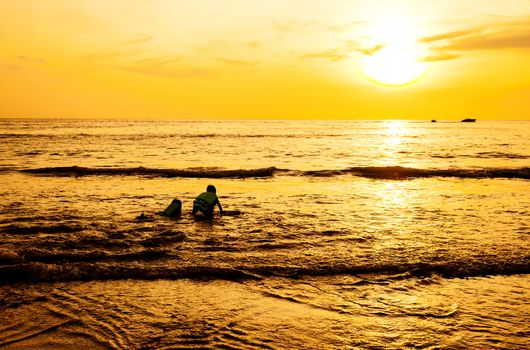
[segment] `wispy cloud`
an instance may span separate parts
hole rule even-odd
[[[177,79],[188,78],[210,78],[218,74],[215,70],[196,67],[175,67],[151,65],[139,64],[133,64],[131,65],[117,67],[123,70],[152,76],[157,77]]]
[[[446,61],[455,59],[459,57],[460,55],[448,53],[439,53],[441,54],[436,54],[423,57],[419,60],[422,62],[431,62]]]
[[[89,53],[83,56],[82,58],[85,62],[101,65],[108,65],[115,64],[119,62],[130,61],[139,57],[145,53],[145,50],[139,49],[134,49],[114,48],[112,49],[102,49],[98,51]]]
[[[108,51],[104,50],[84,56],[85,60],[93,64],[126,71],[157,77],[174,79],[187,78],[209,78],[218,74],[214,69],[202,67],[196,64],[191,63],[191,60],[181,55],[165,55],[153,56],[150,51],[142,49],[123,49],[121,50],[112,50]]]
[[[0,67],[3,67],[9,70],[15,71],[19,71],[23,70],[25,66],[36,64],[43,64],[47,62],[46,60],[39,58],[35,58],[20,54],[9,60],[12,62],[0,61]]]
[[[480,30],[475,29],[471,29],[469,30],[454,31],[452,32],[444,33],[437,35],[426,37],[420,39],[419,42],[423,43],[427,43],[445,40],[457,38],[464,36],[466,36],[477,32]]]
[[[23,55],[18,55],[17,58],[18,60],[22,61],[38,63],[46,63],[47,61],[43,59],[30,57]]]
[[[257,50],[258,49],[261,47],[261,43],[258,41],[250,41],[245,43],[245,46],[251,49]]]
[[[444,33],[437,35],[422,38],[418,41],[422,43],[428,43],[441,44],[445,47],[457,50],[471,50],[494,49],[521,48],[526,48],[530,47],[530,16],[510,21],[505,21],[491,24],[486,27],[485,26]]]
[[[529,20],[505,23],[500,23],[496,26],[484,27],[478,27],[447,32],[425,37],[418,39],[418,43],[422,44],[430,53],[418,59],[423,62],[437,62],[454,60],[464,56],[466,51],[477,50],[518,49],[530,49],[530,17]],[[323,59],[333,62],[340,62],[350,58],[355,53],[368,56],[374,55],[386,46],[382,45],[377,45],[370,47],[364,47],[358,42],[354,40],[350,40],[344,42],[337,47],[318,52],[309,53],[299,56],[304,59]]]
[[[526,31],[522,32],[502,32],[492,33],[468,37],[452,41],[444,48],[456,50],[476,50],[499,49],[522,48],[530,48],[530,28]]]
[[[368,23],[367,21],[360,20],[356,20],[345,23],[339,23],[337,24],[315,19],[311,20],[292,20],[278,21],[272,20],[271,23],[272,27],[276,30],[283,33],[295,33],[318,32],[341,32],[349,30],[356,26],[361,25]]]
[[[301,58],[316,59],[324,59],[328,60],[332,62],[339,62],[345,60],[348,56],[348,54],[346,53],[341,52],[341,50],[335,49],[325,51],[316,53],[311,53],[302,55]]]
[[[216,60],[227,65],[234,66],[245,67],[249,67],[257,65],[259,63],[256,61],[241,60],[218,57],[220,58],[216,58]]]
[[[317,26],[320,22],[316,20],[290,20],[286,21],[272,21],[273,28],[280,32],[287,33],[304,32],[318,30]]]
[[[146,65],[169,66],[175,64],[181,64],[186,62],[186,60],[184,56],[178,55],[176,56],[165,56],[153,57],[149,57],[138,59],[134,61],[135,64]]]
[[[355,50],[369,56],[373,55],[385,47],[384,45],[378,44],[380,45],[376,45],[370,48],[358,48]]]
[[[347,23],[339,24],[328,25],[327,24],[326,29],[331,32],[340,32],[344,31],[349,30],[353,27],[360,25],[363,25],[369,22],[360,20],[358,21],[352,21]]]
[[[223,73],[242,72],[251,71],[260,62],[256,61],[241,59],[234,54],[235,57],[230,57],[231,53],[241,48],[248,50],[255,50],[260,48],[260,42],[256,41],[241,42],[237,44],[225,39],[214,40],[198,47],[185,50],[164,54],[165,49],[157,45],[154,37],[147,35],[141,35],[124,42],[87,54],[82,57],[84,61],[92,64],[120,70],[162,78],[177,79],[193,78],[204,79],[216,77]]]
[[[452,60],[465,56],[465,52],[470,51],[480,51],[516,49],[530,49],[530,17],[516,20],[517,21],[501,22],[496,24],[492,24],[487,27],[479,27],[449,32],[421,38],[418,41],[426,46],[433,53],[422,58],[422,62],[434,62]]]
[[[13,64],[1,61],[0,62],[0,66],[3,67],[4,67],[9,70],[16,71],[22,70],[22,67],[18,65]]]
[[[343,42],[339,47],[320,52],[304,54],[300,58],[315,59],[324,59],[328,60],[332,62],[338,62],[343,61],[347,59],[354,53],[358,53],[369,56],[373,55],[384,47],[384,45],[377,45],[370,47],[363,47],[357,42],[353,40]]]
[[[149,35],[139,35],[138,37],[127,41],[123,44],[130,45],[142,44],[153,40],[154,37]]]

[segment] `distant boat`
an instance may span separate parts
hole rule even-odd
[[[465,118],[467,119],[464,119],[460,122],[476,122],[476,119],[470,118]]]
[[[433,119],[430,121],[434,123],[435,122],[437,122],[437,120]]]

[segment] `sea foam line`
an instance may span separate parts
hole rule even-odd
[[[440,263],[412,263],[365,266],[321,266],[317,269],[306,266],[276,266],[228,267],[191,265],[169,266],[157,264],[147,264],[127,263],[121,259],[114,262],[107,257],[102,261],[95,260],[70,262],[62,261],[53,263],[29,262],[7,265],[0,265],[0,284],[25,281],[30,282],[40,282],[86,280],[131,279],[145,280],[158,279],[220,279],[233,280],[262,279],[270,277],[299,278],[305,276],[336,276],[340,275],[361,276],[380,276],[387,280],[393,280],[436,275],[447,278],[458,278],[495,275],[503,275],[526,274],[530,273],[530,263],[523,259],[516,259],[500,263],[495,261],[485,261],[468,264],[464,261],[451,261]]]
[[[491,178],[526,179],[530,179],[530,167],[513,168],[445,169],[425,169],[396,166],[384,166],[352,167],[344,169],[326,170],[294,170],[271,167],[251,169],[227,169],[211,168],[189,169],[173,169],[138,167],[121,168],[117,167],[89,167],[68,166],[64,167],[51,167],[24,169],[19,171],[36,175],[59,176],[87,176],[94,175],[117,176],[179,177],[184,178],[256,178],[271,177],[277,175],[319,177],[330,177],[348,175],[377,179],[405,180],[415,178],[442,177],[451,177],[472,179]]]
[[[195,169],[174,169],[152,168],[141,167],[121,168],[114,168],[110,167],[100,168],[94,168],[74,166],[66,167],[50,167],[30,169],[24,169],[23,172],[40,175],[65,176],[111,175],[125,176],[130,175],[156,176],[165,177],[200,178],[238,178],[261,177],[271,177],[277,169],[273,167],[253,169],[238,169],[234,170],[213,168]]]

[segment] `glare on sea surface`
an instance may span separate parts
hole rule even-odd
[[[410,122],[399,120],[390,120],[384,122],[381,128],[381,143],[378,150],[381,152],[380,164],[386,166],[393,166],[422,167],[416,162],[411,160],[409,156],[411,153],[415,152],[415,145],[413,141],[416,131]]]
[[[399,183],[393,182],[386,182],[379,192],[377,193],[383,200],[384,205],[387,206],[387,210],[395,208],[401,208],[407,205],[407,198],[406,193],[403,187]]]
[[[386,134],[385,140],[385,144],[396,145],[401,144],[403,136],[407,134],[408,130],[405,122],[401,121],[389,121],[385,123],[386,128],[383,130]]]

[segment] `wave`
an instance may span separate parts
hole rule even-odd
[[[86,132],[78,133],[63,133],[59,134],[51,133],[0,133],[0,139],[16,139],[49,138],[64,137],[75,138],[84,137],[122,139],[128,140],[129,139],[134,140],[150,138],[163,139],[170,138],[168,139],[179,138],[185,139],[206,138],[227,138],[231,139],[248,138],[280,138],[297,139],[333,137],[344,137],[351,136],[351,134],[345,133],[272,133],[211,133],[150,133],[113,134],[85,133]]]
[[[45,262],[47,259],[15,264],[16,256],[3,256],[0,260],[4,264],[0,266],[0,283],[66,281],[85,280],[132,279],[144,280],[161,279],[197,279],[258,280],[272,277],[299,278],[306,276],[317,276],[351,275],[361,277],[360,283],[374,281],[385,281],[437,275],[446,278],[463,278],[480,276],[526,274],[530,273],[530,262],[526,260],[494,262],[489,261],[470,263],[463,261],[449,261],[437,263],[406,263],[398,265],[387,265],[383,264],[351,266],[322,265],[317,268],[291,265],[284,266],[272,265],[248,267],[229,267],[188,264],[161,264],[160,261],[167,261],[169,252],[146,251],[129,254],[119,254],[113,258],[105,254],[99,256],[91,255],[90,258],[80,256],[60,257],[68,261]]]
[[[45,249],[32,248],[19,252],[15,252],[7,250],[0,251],[0,264],[14,264],[20,266],[37,263],[56,264],[61,264],[63,268],[67,268],[68,264],[75,263],[100,262],[105,262],[109,261],[114,262],[135,261],[135,262],[160,259],[170,256],[169,252],[165,250],[148,248],[143,250],[121,253],[115,253],[99,250],[90,250],[82,251],[78,250],[66,251],[57,251]]]
[[[530,159],[530,156],[519,154],[512,153],[498,152],[480,152],[475,155],[476,158],[486,158],[486,159],[490,158],[497,159],[495,158],[504,159]]]
[[[484,178],[509,178],[530,179],[530,167],[512,168],[492,168],[470,169],[423,169],[395,166],[388,166],[384,167],[354,167],[347,169],[347,172],[355,175],[377,179],[403,179],[414,178],[437,177],[450,177],[475,179]]]
[[[479,152],[475,154],[449,154],[451,153],[443,154],[434,154],[430,156],[431,158],[446,159],[466,158],[467,159],[518,159],[522,160],[526,159],[530,159],[530,156],[522,154],[513,153],[497,152]]]
[[[490,168],[468,169],[464,168],[434,169],[425,169],[397,166],[384,166],[352,167],[344,169],[328,170],[294,170],[271,167],[252,169],[234,169],[204,168],[172,169],[137,167],[122,168],[116,167],[99,167],[95,168],[74,166],[50,167],[19,170],[25,173],[37,175],[60,176],[87,176],[94,175],[117,176],[179,177],[184,178],[256,178],[271,177],[277,175],[320,177],[328,177],[348,175],[377,179],[404,180],[415,178],[444,177],[451,177],[471,179],[492,178],[525,179],[530,179],[530,167],[510,168]]]
[[[109,175],[128,176],[128,175],[139,176],[137,175],[147,176],[193,178],[238,178],[261,177],[271,177],[277,169],[273,167],[254,169],[243,169],[231,170],[214,168],[176,169],[148,168],[142,167],[120,168],[93,168],[74,166],[66,167],[50,167],[30,169],[25,169],[21,172],[42,175],[67,176]]]
[[[220,133],[205,133],[203,134],[171,134],[163,135],[163,137],[191,138],[251,138],[310,138],[312,139],[318,137],[340,137],[349,136],[349,134],[324,134],[326,133],[318,134],[297,134],[293,133],[289,134],[284,134],[280,133],[276,134],[242,134]]]
[[[17,235],[29,235],[41,233],[53,234],[62,233],[72,233],[82,231],[84,228],[78,225],[57,224],[55,225],[45,225],[29,226],[23,225],[11,224],[0,228],[0,233],[10,234]],[[17,220],[22,221],[20,218]],[[33,221],[33,218],[29,219]]]

